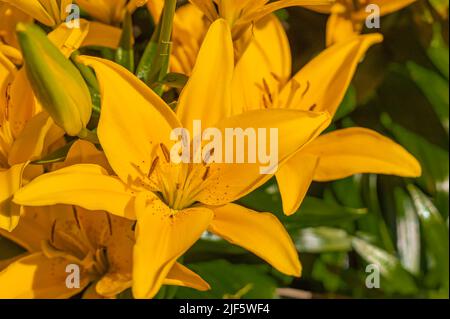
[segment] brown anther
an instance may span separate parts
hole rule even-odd
[[[78,214],[77,210],[75,206],[72,206],[72,210],[76,224],[79,229],[81,229],[81,227]]]
[[[313,104],[309,109],[309,111],[315,111],[316,107],[317,109],[317,104]]]
[[[112,222],[111,217],[109,213],[105,212],[105,214],[106,216],[109,229],[109,232],[112,237],[113,231],[112,226]]]
[[[55,220],[52,225],[51,230],[51,237],[50,239],[52,244],[54,243],[55,239],[55,232],[56,224],[56,220]]]
[[[160,147],[163,154],[167,163],[171,162],[170,161],[170,153],[167,147],[162,143],[160,143]]]
[[[202,179],[205,181],[208,177],[210,171],[210,167],[207,167],[203,176]]]
[[[267,79],[263,79],[263,83],[265,92],[266,92],[269,99],[270,104],[273,104],[273,99],[271,91],[269,86],[266,80]]]
[[[153,161],[149,171],[147,177],[150,178],[156,168],[157,165],[159,161],[159,157],[156,157]]]
[[[310,88],[310,83],[311,82],[307,81],[307,86],[304,92],[302,93],[301,98],[303,99],[308,92]]]

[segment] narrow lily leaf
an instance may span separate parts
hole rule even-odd
[[[397,244],[400,260],[404,268],[416,275],[420,274],[421,252],[420,223],[412,202],[406,191],[403,188],[397,187],[393,190],[394,201],[395,200],[397,220],[396,219],[397,240]]]
[[[435,268],[439,275],[439,283],[444,291],[446,291],[448,296],[449,282],[449,233],[446,223],[439,212],[428,197],[424,194],[416,187],[410,184],[408,188],[413,200],[422,225],[427,251],[434,262],[431,264],[431,268]]]
[[[185,86],[189,79],[186,75],[178,73],[169,73],[159,82],[170,87],[181,89]]]
[[[134,41],[133,30],[133,24],[131,14],[127,12],[124,19],[123,24],[123,29],[121,38],[120,43],[115,55],[115,61],[129,70],[129,71],[134,72],[134,50],[133,45]]]
[[[343,101],[338,109],[333,121],[337,121],[343,118],[353,112],[357,107],[357,96],[355,87],[351,85],[348,90]]]
[[[299,231],[299,234],[295,241],[296,247],[300,253],[318,253],[341,252],[350,252],[352,249],[352,237],[343,230],[334,228],[320,227],[315,228],[309,228]]]
[[[49,154],[38,160],[32,162],[32,164],[41,165],[50,164],[55,163],[62,162],[66,159],[67,155],[71,148],[75,140],[69,143]]]
[[[433,107],[447,133],[449,133],[449,97],[448,92],[449,82],[437,73],[429,69],[423,67],[413,62],[408,62],[407,67],[410,73],[411,77],[421,90]]]
[[[382,119],[383,124],[392,132],[397,140],[420,161],[423,167],[423,175],[419,180],[420,186],[435,197],[436,204],[444,216],[448,216],[449,210],[449,189],[448,185],[449,181],[449,153],[428,141],[422,137],[410,131],[395,123],[389,117],[385,116]]]
[[[354,238],[352,242],[353,247],[360,256],[368,263],[376,266],[385,281],[382,280],[380,288],[407,295],[417,293],[418,289],[413,277],[401,265],[400,261],[394,256],[384,250],[373,245],[359,238]]]
[[[158,51],[158,41],[160,34],[161,28],[161,24],[158,24],[153,34],[151,39],[147,45],[137,68],[136,74],[139,79],[146,83],[148,82],[150,73],[155,59],[155,57]]]

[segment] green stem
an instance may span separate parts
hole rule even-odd
[[[79,136],[79,138],[90,142],[94,144],[100,144],[98,137],[96,132],[91,131],[85,128],[79,133],[78,138]]]
[[[168,72],[168,62],[170,58],[171,44],[171,39],[174,19],[177,1],[175,0],[166,0],[162,17],[161,22],[161,27],[158,44],[158,50],[152,67],[152,71],[149,76],[147,84],[150,86],[164,78]]]

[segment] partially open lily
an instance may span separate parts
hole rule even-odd
[[[211,23],[220,18],[226,20],[231,27],[235,50],[235,59],[238,60],[241,54],[245,49],[252,34],[250,27],[256,22],[262,19],[277,10],[288,7],[297,6],[309,6],[313,7],[332,3],[332,0],[285,0],[269,2],[268,0],[257,0],[253,1],[243,0],[191,0],[190,3],[184,5],[177,9],[173,24],[173,49],[171,63],[171,67],[173,71],[190,75],[196,60],[200,46]],[[154,0],[148,2],[147,6],[154,20],[158,23],[164,4],[164,0]]]
[[[380,15],[383,16],[402,9],[415,2],[417,0],[337,0],[334,5],[318,7],[309,7],[313,10],[330,14],[327,26],[327,45],[330,45],[341,42],[361,33],[366,20],[373,12],[365,9],[370,5],[376,5],[380,10]]]
[[[145,5],[147,0],[81,0],[77,0],[76,3],[85,11],[92,17],[102,22],[107,24],[114,25],[119,24],[123,20],[125,12],[133,13],[138,7]]]
[[[67,298],[83,292],[83,298],[113,298],[132,286],[132,258],[134,242],[133,221],[103,212],[89,212],[78,207],[60,205],[49,207],[31,208],[27,207],[18,227],[11,233],[0,231],[0,234],[24,247],[28,252],[12,262],[7,268],[0,272],[0,298]],[[177,285],[203,290],[209,289],[209,285],[198,276],[179,263],[175,263],[163,281],[164,285]],[[88,142],[78,141],[72,147],[63,166],[76,162],[80,163],[87,161],[106,163],[103,159],[104,155]],[[67,285],[67,277],[71,274],[66,271],[70,265],[79,267],[79,287],[71,287]]]
[[[233,86],[233,106],[244,106],[244,109],[234,109],[235,114],[260,109],[280,109],[326,111],[334,115],[341,103],[350,84],[358,64],[371,46],[382,41],[382,36],[378,34],[355,36],[343,42],[332,46],[320,54],[291,78],[291,57],[289,43],[283,27],[275,17],[271,17],[255,26],[252,41],[236,67]],[[309,144],[301,150],[280,169],[276,176],[282,197],[284,212],[289,215],[297,211],[312,181],[327,181],[339,179],[360,173],[390,174],[408,177],[416,177],[421,175],[421,167],[417,160],[399,145],[374,131],[362,128],[350,128],[323,135]]]
[[[170,139],[173,129],[184,127],[192,132],[193,120],[201,120],[203,127],[215,127],[222,131],[226,128],[277,128],[279,132],[279,159],[283,163],[311,140],[318,136],[330,123],[329,114],[292,110],[263,110],[231,117],[231,85],[234,66],[233,47],[229,26],[226,21],[220,19],[213,23],[206,37],[190,80],[182,92],[175,114],[163,100],[124,68],[105,60],[84,57],[83,61],[95,69],[101,87],[102,97],[102,110],[98,131],[100,141],[111,166],[118,177],[111,176],[101,167],[94,165],[76,165],[39,177],[16,193],[14,201],[18,204],[30,206],[54,205],[58,203],[76,205],[92,210],[105,210],[122,217],[137,220],[136,239],[133,256],[133,293],[136,298],[153,297],[162,285],[166,276],[175,263],[200,237],[207,230],[251,251],[285,274],[299,276],[301,269],[296,250],[287,232],[276,217],[268,213],[258,213],[232,203],[267,181],[272,175],[260,175],[260,163],[235,164],[205,163],[176,164],[171,161],[169,149],[176,143]]]

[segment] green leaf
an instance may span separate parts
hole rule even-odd
[[[359,238],[354,238],[352,242],[354,249],[367,263],[375,265],[379,268],[381,275],[385,281],[381,281],[381,289],[385,289],[389,291],[406,295],[412,295],[418,292],[418,288],[412,275],[405,270],[398,259],[384,250],[373,245]]]
[[[345,97],[336,114],[333,121],[337,121],[345,117],[354,111],[357,107],[357,96],[355,86],[351,85],[346,93]]]
[[[17,256],[25,252],[25,250],[21,247],[13,242],[1,236],[0,237],[0,260],[4,260],[12,258]]]
[[[159,80],[159,84],[166,85],[170,87],[181,89],[185,86],[189,79],[186,75],[179,73],[168,73],[160,82]]]
[[[438,282],[447,293],[448,296],[449,282],[449,234],[446,222],[444,220],[439,212],[428,197],[416,187],[410,184],[408,188],[413,200],[422,225],[424,239],[428,254],[432,261],[430,266],[439,276]]]
[[[423,170],[423,175],[419,179],[420,185],[429,193],[435,196],[437,206],[444,216],[448,216],[449,206],[448,208],[449,194],[448,182],[449,180],[449,153],[433,144],[432,144],[422,137],[409,131],[393,122],[388,116],[382,116],[382,123],[392,132],[396,139],[402,145],[418,159],[422,166]]]
[[[134,41],[133,30],[133,24],[131,14],[127,12],[124,19],[123,24],[123,29],[118,49],[116,50],[115,59],[116,62],[129,70],[129,71],[134,72],[135,65],[134,64],[134,50],[133,45]]]
[[[209,292],[201,292],[186,288],[179,288],[176,294],[176,298],[185,299],[221,299],[225,298],[242,299],[271,299],[275,297],[277,285],[276,280],[270,275],[269,266],[232,264],[224,260],[216,260],[216,261],[192,264],[187,266],[194,271],[210,284],[212,288]]]
[[[448,81],[441,77],[440,75],[433,71],[425,68],[411,61],[406,64],[411,77],[415,82],[429,101],[433,107],[447,133],[449,132],[449,97],[448,93],[449,85]]]
[[[295,243],[299,252],[304,253],[318,253],[341,252],[348,252],[352,250],[352,237],[350,236],[344,231],[340,229],[323,227],[318,227],[316,228],[310,228],[299,230],[298,236],[295,236]]]
[[[433,63],[440,71],[446,78],[448,81],[449,77],[449,49],[443,38],[441,28],[439,24],[435,24],[433,27],[434,35],[433,39],[427,51],[429,57]],[[444,0],[447,4],[447,16],[448,14],[448,0]],[[435,0],[438,1],[443,1],[441,0]]]
[[[420,226],[418,218],[411,199],[403,188],[396,187],[393,192],[396,208],[396,212],[397,218],[396,222],[397,238],[397,246],[400,260],[404,268],[416,276],[420,273],[421,251],[421,247]]]

